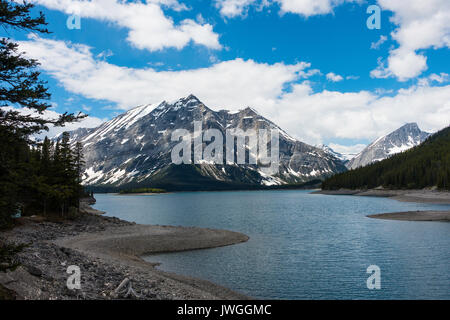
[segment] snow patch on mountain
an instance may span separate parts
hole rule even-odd
[[[420,144],[428,138],[430,134],[421,130],[416,123],[409,123],[405,125],[387,135],[378,138],[347,163],[347,167],[350,169],[354,169],[360,167],[379,161],[383,160],[393,155],[407,150]]]
[[[177,142],[171,141],[171,133],[177,129],[184,129],[194,133],[194,121],[202,121],[203,130],[214,128],[222,132],[224,138],[226,129],[239,129],[243,131],[265,129],[269,134],[271,130],[278,130],[279,136],[280,165],[278,174],[266,175],[259,165],[227,163],[216,164],[206,160],[197,164],[200,174],[215,180],[236,183],[271,185],[305,182],[317,178],[324,178],[334,173],[345,171],[345,167],[335,155],[298,141],[272,122],[258,114],[255,109],[249,107],[235,112],[225,110],[215,111],[211,110],[192,94],[171,103],[164,101],[157,105],[145,105],[137,107],[93,129],[80,129],[71,134],[72,142],[81,141],[84,147],[86,166],[83,184],[99,186],[105,185],[119,186],[132,182],[148,185],[155,179],[161,179],[160,172],[166,172],[172,166],[171,151]]]

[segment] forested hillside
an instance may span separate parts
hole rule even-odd
[[[47,138],[43,143],[34,141],[33,135],[49,129],[48,125],[59,126],[81,119],[86,115],[65,113],[52,120],[42,116],[43,112],[50,107],[50,94],[45,82],[41,80],[37,61],[29,58],[19,50],[18,44],[8,38],[11,31],[18,30],[47,34],[45,17],[40,13],[33,17],[30,10],[35,6],[31,3],[0,0],[0,25],[3,32],[0,39],[0,229],[12,225],[12,217],[18,213],[25,214],[58,214],[65,217],[71,211],[76,211],[81,191],[80,176],[82,162],[81,145],[71,149],[69,145],[69,134],[64,134],[61,141],[52,144]],[[30,116],[19,111],[24,108],[34,111]]]
[[[0,125],[0,138],[2,150],[1,156],[8,153],[9,157],[2,157],[2,164],[0,168],[1,179],[0,184],[0,207],[2,211],[0,215],[0,226],[8,224],[9,217],[19,211],[23,215],[37,214],[42,215],[54,214],[63,217],[77,212],[79,198],[83,192],[80,179],[83,162],[81,143],[72,148],[69,144],[69,135],[64,133],[61,140],[53,142],[46,138],[43,142],[32,146],[11,136]]]
[[[322,189],[327,190],[333,190],[342,188],[355,189],[374,188],[380,186],[387,188],[398,189],[413,189],[436,186],[441,189],[450,189],[450,126],[433,135],[420,145],[409,150],[373,164],[333,176],[323,182]]]

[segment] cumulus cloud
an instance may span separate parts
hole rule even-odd
[[[425,130],[432,132],[450,125],[450,85],[437,87],[423,86],[413,86],[407,89],[400,90],[392,96],[380,96],[374,93],[365,91],[349,92],[324,91],[315,93],[307,84],[294,85],[292,92],[285,94],[276,101],[274,106],[267,111],[272,111],[268,116],[295,136],[310,143],[320,143],[325,139],[366,139],[371,140],[388,133],[409,122],[416,122]]]
[[[258,0],[216,0],[215,3],[217,8],[219,8],[221,15],[226,17],[231,18],[242,15],[248,8],[249,6],[254,4]]]
[[[21,42],[21,49],[40,61],[44,69],[51,75],[60,81],[67,90],[89,98],[109,100],[117,103],[120,108],[127,109],[143,103],[157,103],[164,99],[175,99],[188,94],[192,92],[206,99],[209,104],[216,105],[224,103],[227,107],[234,106],[241,106],[241,101],[248,101],[257,105],[281,94],[285,84],[295,80],[300,76],[299,72],[303,71],[310,65],[303,62],[291,65],[279,63],[271,64],[257,63],[252,60],[236,59],[217,63],[208,68],[179,71],[157,71],[152,68],[135,69],[117,66],[96,58],[92,55],[91,50],[88,46],[34,37],[31,41]]]
[[[314,92],[309,82],[303,79],[310,69],[310,64],[305,62],[290,65],[282,63],[269,64],[240,59],[219,62],[207,68],[176,71],[157,71],[151,68],[136,69],[117,66],[95,57],[87,46],[35,37],[34,39],[20,43],[21,49],[40,61],[42,69],[56,79],[68,91],[88,98],[106,100],[124,109],[147,103],[158,103],[163,100],[173,100],[192,93],[198,96],[206,105],[215,110],[226,109],[236,110],[251,105],[263,115],[277,123],[291,134],[308,143],[315,144],[335,138],[362,139],[372,139],[389,132],[408,122],[418,122],[423,129],[433,131],[449,125],[450,113],[450,85],[433,86],[427,85],[419,85],[397,91],[390,96],[385,96],[370,91],[346,92],[328,91]]]
[[[114,55],[112,51],[110,49],[106,49],[108,50],[105,50],[100,53],[96,56],[98,58],[105,59]]]
[[[382,44],[388,40],[387,36],[381,35],[378,41],[374,42],[371,43],[371,49],[379,49]]]
[[[392,75],[391,71],[387,68],[386,69],[386,65],[382,58],[383,57],[379,57],[377,61],[378,67],[370,72],[370,76],[373,78],[387,78],[391,76],[393,76]]]
[[[431,81],[435,81],[439,83],[443,83],[448,81],[449,79],[449,74],[445,73],[440,73],[439,75],[437,74],[431,74],[429,77],[429,78]]]
[[[399,0],[395,1],[387,0],[377,0],[383,10],[388,10],[394,13],[390,21],[399,26],[391,33],[392,39],[399,43],[399,47],[390,51],[387,65],[384,69],[379,66],[373,76],[381,75],[382,78],[387,75],[397,77],[401,82],[418,76],[427,69],[427,57],[417,51],[431,48],[436,49],[445,47],[450,48],[450,13],[450,2],[447,0],[431,0],[427,1],[417,0]]]
[[[391,50],[383,65],[378,64],[377,68],[371,72],[371,76],[379,78],[395,77],[400,81],[405,81],[420,76],[427,68],[427,56],[419,50],[429,49],[450,48],[450,1],[446,0],[430,0],[426,1],[420,0],[377,0],[378,4],[385,10],[393,12],[390,21],[398,27],[391,34],[392,40],[398,43],[398,47]],[[216,0],[216,4],[220,9],[223,16],[234,17],[243,14],[250,6],[258,3],[262,6],[267,6],[277,2],[282,13],[292,13],[307,17],[317,15],[323,15],[332,13],[334,8],[345,3],[353,2],[364,3],[358,0],[267,0],[262,2],[255,0]],[[371,49],[378,49],[387,40],[387,36],[381,35],[379,40],[371,44]]]
[[[342,155],[349,156],[354,156],[361,152],[366,146],[365,144],[357,144],[348,146],[334,143],[330,143],[329,146],[331,148],[335,151],[342,154]]]
[[[283,12],[299,14],[303,16],[307,17],[315,15],[328,14],[332,12],[333,8],[346,2],[361,2],[357,0],[274,0],[280,5],[282,13]]]
[[[181,49],[191,42],[213,49],[220,49],[219,36],[213,30],[212,24],[201,24],[191,19],[182,20],[179,24],[175,24],[171,18],[166,16],[161,7],[163,5],[178,11],[187,10],[187,7],[175,0],[147,0],[145,3],[137,0],[129,2],[125,2],[117,0],[93,0],[89,1],[75,0],[35,0],[35,2],[50,9],[61,11],[67,14],[76,14],[83,18],[90,18],[110,22],[118,26],[129,30],[127,40],[135,47],[139,49],[146,49],[150,51],[155,51],[170,47]]]
[[[48,131],[43,131],[40,133],[35,135],[35,138],[42,139],[46,136],[52,138],[60,134],[65,131],[73,131],[79,128],[93,128],[97,127],[107,120],[91,116],[89,116],[78,122],[68,123],[63,127],[56,127],[52,125],[48,125],[49,129]],[[17,111],[24,115],[35,115],[45,119],[58,119],[61,114],[56,111],[49,109],[45,110],[40,116],[36,111],[26,108],[2,107],[2,109],[7,110],[12,110]]]
[[[279,5],[281,13],[292,13],[301,15],[306,17],[331,13],[335,7],[346,2],[361,2],[361,0],[216,0],[216,7],[220,9],[221,15],[230,18],[243,15],[247,11],[250,6],[258,5],[260,9],[271,5],[275,3]]]
[[[434,73],[426,77],[419,79],[418,84],[422,86],[427,86],[434,82],[441,84],[449,81],[450,77],[449,78],[449,74],[445,73],[441,72],[443,73],[437,74]]]
[[[391,51],[388,60],[388,68],[387,72],[397,77],[399,81],[405,81],[409,79],[414,78],[418,76],[427,69],[427,58],[423,55],[417,54],[413,51],[409,51],[402,48]]]
[[[327,74],[326,73],[326,78],[330,81],[335,82],[339,82],[343,80],[344,78],[340,75],[336,74],[332,72],[331,72]]]

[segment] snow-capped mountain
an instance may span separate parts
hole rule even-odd
[[[340,153],[336,151],[329,146],[324,144],[320,144],[315,146],[321,149],[339,159],[345,163],[349,161],[351,159],[357,155],[355,154]]]
[[[93,129],[79,129],[71,133],[72,142],[81,141],[84,147],[85,161],[84,184],[94,186],[112,186],[116,187],[139,186],[159,186],[169,184],[173,189],[181,184],[189,190],[189,184],[204,185],[230,184],[263,185],[277,185],[289,183],[299,183],[321,178],[347,170],[340,160],[319,148],[308,145],[293,138],[276,125],[258,114],[255,110],[248,108],[235,112],[223,110],[217,112],[210,109],[194,96],[190,95],[172,103],[164,101],[158,105],[145,105],[137,107]],[[173,165],[171,159],[171,150],[178,142],[171,142],[171,134],[176,129],[184,129],[194,132],[194,121],[202,121],[203,129],[217,129],[225,136],[226,129],[276,129],[279,133],[280,164],[278,173],[271,175],[265,174],[258,165],[217,164],[207,163],[192,165]]]
[[[357,156],[350,160],[346,165],[348,169],[353,169],[367,165],[374,162],[383,160],[394,154],[405,151],[422,143],[431,134],[420,130],[420,129],[416,123],[408,123],[389,134],[381,137],[377,139],[360,152]]]

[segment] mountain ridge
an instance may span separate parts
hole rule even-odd
[[[169,176],[180,174],[171,163],[170,152],[176,142],[171,141],[171,133],[177,129],[185,129],[193,133],[193,121],[201,121],[204,129],[217,129],[224,134],[227,129],[240,129],[244,131],[262,129],[278,130],[279,134],[280,164],[278,173],[271,175],[264,174],[260,165],[214,164],[191,164],[198,179],[209,178],[214,182],[233,184],[268,186],[272,185],[299,184],[312,180],[325,178],[335,173],[345,171],[345,167],[340,160],[318,148],[309,145],[293,138],[274,123],[258,114],[253,108],[247,107],[238,111],[230,111],[226,110],[214,111],[209,108],[192,94],[171,103],[164,101],[157,105],[140,105],[92,129],[81,129],[71,132],[72,144],[78,141],[83,143],[86,163],[82,182],[88,186],[111,186],[115,187],[149,185],[158,184]],[[177,181],[182,184],[182,176]]]
[[[383,160],[393,155],[409,149],[420,144],[430,136],[430,133],[422,131],[418,126],[417,123],[408,123],[388,134],[378,138],[371,143],[358,154],[354,158],[350,159],[346,165],[348,169],[354,169],[368,165],[375,162]]]
[[[322,190],[354,189],[363,190],[381,187],[389,189],[412,189],[435,188],[450,190],[450,127],[447,127],[433,134],[422,143],[404,152],[398,153],[384,160],[359,168],[335,175],[325,180],[322,184]]]

